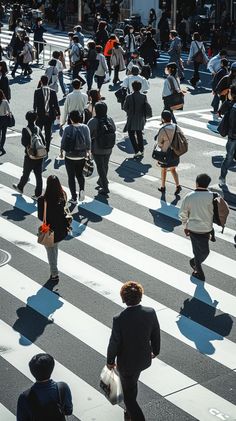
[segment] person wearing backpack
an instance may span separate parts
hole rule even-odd
[[[202,264],[206,259],[210,253],[209,242],[213,228],[213,218],[214,214],[213,201],[213,193],[207,190],[212,178],[207,174],[199,174],[196,179],[196,189],[185,196],[181,205],[179,213],[179,217],[183,223],[186,236],[189,236],[192,244],[194,258],[190,259],[190,265],[193,269],[192,276],[200,280],[205,281],[205,275],[202,268]]]
[[[19,421],[66,421],[66,415],[71,415],[73,411],[72,397],[70,387],[64,382],[55,382],[51,377],[55,364],[54,358],[50,355],[45,353],[41,353],[33,356],[29,363],[29,369],[36,381],[29,389],[20,394],[17,404],[17,413],[16,420]]]
[[[72,79],[74,79],[78,78],[79,73],[81,70],[84,53],[83,47],[79,44],[79,39],[77,35],[74,35],[72,39],[73,43],[71,48],[70,51],[70,57],[72,69]]]
[[[190,80],[191,85],[195,88],[197,84],[197,83],[200,79],[199,71],[199,67],[203,64],[207,64],[208,63],[208,59],[203,42],[201,41],[201,37],[199,33],[198,32],[194,32],[192,37],[192,41],[190,47],[189,55],[188,57],[187,64],[190,64],[191,61],[193,61],[194,71],[193,77]]]
[[[25,117],[27,121],[27,127],[23,128],[22,131],[21,143],[25,148],[25,154],[23,166],[23,172],[22,176],[20,180],[17,184],[13,184],[13,188],[22,194],[25,186],[29,179],[30,174],[33,170],[35,176],[36,182],[35,192],[31,199],[37,200],[41,196],[42,192],[42,178],[43,162],[43,158],[34,159],[29,156],[29,149],[31,146],[33,137],[40,138],[41,143],[46,152],[45,140],[39,127],[35,123],[37,118],[37,114],[33,111],[28,111]]]
[[[107,106],[105,102],[100,101],[95,104],[95,116],[89,120],[88,125],[90,131],[92,142],[92,153],[96,164],[99,177],[97,181],[99,192],[99,194],[106,196],[109,192],[108,184],[109,184],[107,177],[109,162],[113,147],[114,147],[116,138],[116,127],[114,122],[112,118],[107,115]]]
[[[77,198],[75,178],[77,179],[79,186],[80,190],[79,195],[79,200],[83,201],[85,197],[84,187],[85,183],[85,179],[83,174],[83,170],[85,163],[86,157],[90,155],[91,145],[91,138],[89,129],[87,125],[82,124],[83,118],[83,114],[81,114],[75,110],[70,113],[69,117],[71,122],[71,124],[65,128],[62,138],[61,143],[61,150],[65,150],[65,165],[68,177],[68,183],[71,194],[71,199],[68,201],[72,204],[77,204]]]

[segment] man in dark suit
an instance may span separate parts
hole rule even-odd
[[[145,421],[143,413],[136,400],[138,391],[137,383],[141,372],[150,366],[152,358],[155,358],[160,353],[160,329],[155,310],[151,308],[144,307],[140,304],[143,293],[143,289],[142,285],[132,281],[128,281],[122,287],[120,293],[122,300],[128,307],[119,314],[113,318],[113,326],[107,353],[107,367],[110,369],[114,368],[116,364],[119,371],[124,397],[124,402],[126,406],[125,420],[140,421]]]
[[[44,126],[45,134],[45,139],[47,152],[49,152],[50,144],[52,133],[52,125],[55,119],[60,117],[60,109],[58,103],[56,92],[48,86],[48,78],[46,75],[42,75],[40,81],[40,87],[34,91],[34,102],[33,106],[34,110],[37,114],[37,121],[36,123],[41,130]]]

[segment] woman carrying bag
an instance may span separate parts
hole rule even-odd
[[[111,64],[114,70],[113,85],[116,85],[116,83],[120,82],[119,77],[119,72],[121,72],[126,69],[125,65],[124,54],[125,56],[125,51],[121,46],[119,42],[114,42],[114,47],[112,48],[111,59]]]
[[[10,110],[9,104],[2,90],[0,88],[0,155],[4,155],[6,152],[4,148],[4,146],[6,138],[7,127],[9,126],[9,122]]]
[[[174,152],[171,148],[171,145],[175,135],[176,130],[181,131],[181,129],[175,124],[171,123],[172,115],[169,110],[164,110],[161,115],[163,125],[160,129],[158,133],[155,138],[157,141],[157,146],[161,149],[158,151],[154,148],[153,156],[158,162],[161,168],[161,185],[158,189],[160,192],[165,193],[166,189],[165,185],[166,181],[167,171],[170,171],[174,179],[176,186],[175,195],[178,195],[182,189],[179,183],[179,178],[176,169],[179,163],[179,158]],[[155,158],[155,152],[159,153],[159,159],[157,154]]]
[[[165,110],[169,110],[172,116],[172,121],[176,124],[176,120],[174,116],[173,110],[176,109],[183,109],[184,101],[184,92],[181,90],[179,82],[177,78],[177,67],[176,63],[172,62],[167,64],[165,71],[167,78],[165,79],[162,94],[162,96],[164,104],[164,108]]]
[[[53,231],[54,238],[52,244],[48,245],[45,244],[47,255],[51,273],[50,280],[57,282],[59,281],[59,276],[57,264],[58,256],[58,248],[59,242],[63,240],[67,236],[68,230],[68,221],[66,217],[65,209],[67,197],[65,191],[63,190],[58,177],[52,175],[47,178],[47,184],[45,192],[43,196],[38,199],[38,218],[44,223],[43,226],[45,228],[45,224],[50,226],[50,230]]]
[[[199,67],[203,64],[207,64],[208,63],[208,59],[203,42],[201,41],[201,37],[199,33],[198,32],[194,32],[192,37],[192,41],[190,47],[189,56],[186,64],[190,64],[191,61],[193,61],[194,72],[193,76],[190,80],[191,85],[195,88],[197,83],[200,79],[199,71]]]

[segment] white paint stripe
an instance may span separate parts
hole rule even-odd
[[[189,119],[184,117],[180,117],[179,119],[178,117],[178,123],[182,123],[188,125],[190,125],[194,127],[203,129],[207,130],[207,126],[206,123],[203,122],[198,120],[192,119],[194,118]]]
[[[178,216],[179,208],[159,199],[147,194],[115,182],[110,182],[109,187],[110,191],[124,198],[144,207],[155,211],[176,220],[176,221],[180,222]],[[221,232],[221,228],[215,224],[214,225],[216,237],[225,241],[230,242],[232,245],[234,242],[235,231],[229,228],[225,227],[223,235]],[[1,172],[1,166],[0,169]]]
[[[21,133],[16,132],[12,131],[11,132],[7,132],[6,138],[7,137],[8,138],[17,137],[21,136]]]
[[[94,421],[92,420],[104,421],[104,419],[112,419],[116,416],[119,421],[123,420],[123,410],[118,406],[112,407],[103,395],[57,361],[55,361],[55,367],[53,373],[53,379],[56,381],[65,381],[71,389],[74,409],[73,410],[73,414],[84,421]],[[45,352],[37,346],[32,343],[26,338],[15,331],[11,327],[1,320],[0,321],[0,326],[1,330],[0,343],[1,347],[0,356],[19,371],[32,381],[35,382],[28,368],[28,363],[35,354]],[[23,342],[25,346],[21,346]]]
[[[206,108],[208,109],[193,110],[177,112],[175,114],[176,117],[191,114],[193,114],[207,112],[211,110],[210,108]],[[158,120],[162,119],[161,118],[160,114],[159,116],[154,116],[151,118],[147,120],[149,121]],[[123,124],[127,123],[125,119],[124,121],[116,122],[116,125]]]
[[[157,311],[162,330],[175,338],[207,355],[210,358],[231,369],[236,368],[235,354],[236,356],[236,345],[227,339],[184,316],[181,316],[176,312],[151,299],[146,297],[145,302],[153,303],[152,307]],[[61,250],[58,265],[59,271],[65,274],[92,289],[97,291],[97,287],[100,293],[107,298],[111,299],[111,293],[116,303],[118,297],[117,290],[118,292],[122,284],[102,272],[64,252]],[[44,249],[37,242],[37,237],[4,219],[0,217],[0,236],[25,251],[46,262],[46,257]],[[107,277],[107,282],[103,287],[102,292],[98,286],[99,280],[104,282]],[[115,284],[120,286],[115,289]],[[20,242],[19,238],[24,240]]]
[[[1,274],[0,286],[6,291],[48,319],[51,320],[63,329],[102,355],[106,357],[107,349],[111,332],[109,328],[60,297],[47,289],[42,287],[31,279],[22,274],[9,265],[5,265]],[[151,367],[147,372],[145,384],[163,396],[177,392],[182,389],[196,384],[196,382],[166,364],[158,359],[155,359]],[[157,381],[156,374],[161,372],[163,376]],[[17,279],[17,284],[14,280]]]
[[[0,403],[0,420],[5,421],[15,421],[16,417],[4,406]]]
[[[209,284],[204,283],[204,289],[202,282],[196,279],[194,283],[190,282],[189,275],[182,272],[144,254],[88,227],[73,221],[73,233],[76,239],[81,241],[93,247],[106,254],[110,253],[113,257],[123,261],[128,264],[133,265],[135,258],[142,263],[136,267],[143,271],[150,267],[148,274],[156,277],[167,284],[214,307],[216,300],[218,303],[217,308],[224,312],[228,312],[236,317],[236,297],[233,296]],[[170,232],[163,232],[162,229],[133,216],[87,197],[87,203],[79,205],[83,208],[115,223],[157,243],[167,247],[171,246],[171,250],[174,250],[190,257],[192,256],[190,241],[174,234]],[[1,200],[37,217],[33,201],[25,196],[20,196],[15,204],[15,191],[0,184],[0,194]],[[212,252],[208,260],[208,266],[225,273],[225,269],[231,262],[236,266],[234,261],[229,261],[217,253]],[[120,253],[115,252],[116,248],[123,251]],[[79,233],[83,233],[79,237],[75,236]],[[123,253],[127,257],[122,259]],[[234,265],[231,269],[236,271]],[[157,267],[159,268],[155,275]],[[168,274],[166,277],[162,274]],[[178,281],[181,277],[181,283]]]

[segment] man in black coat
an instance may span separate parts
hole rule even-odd
[[[49,152],[50,144],[52,133],[52,125],[55,119],[60,117],[60,109],[58,103],[56,92],[48,87],[48,78],[46,75],[42,75],[40,81],[40,87],[34,91],[34,101],[33,106],[34,110],[37,114],[37,124],[40,129],[44,127],[45,133],[45,139],[47,152]]]
[[[155,358],[160,353],[160,329],[155,310],[151,308],[144,307],[140,304],[143,293],[143,289],[142,285],[132,281],[128,281],[122,287],[120,293],[122,300],[128,307],[119,314],[113,318],[113,326],[107,353],[107,367],[110,369],[114,368],[116,364],[119,371],[124,397],[124,402],[126,406],[125,420],[140,421],[145,421],[143,413],[136,400],[138,391],[137,383],[141,372],[151,365],[152,358]]]

